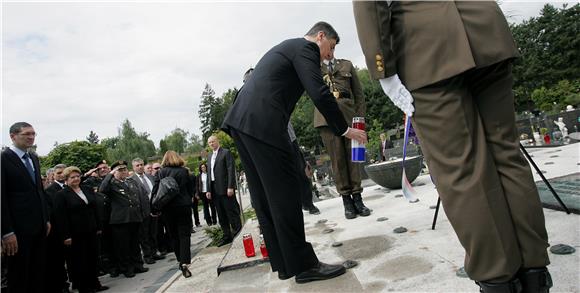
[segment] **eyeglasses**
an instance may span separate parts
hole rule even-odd
[[[19,133],[18,135],[22,136],[35,137],[37,134],[34,132],[27,132],[25,133]]]

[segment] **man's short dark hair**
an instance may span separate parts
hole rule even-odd
[[[12,125],[9,130],[10,132],[10,134],[17,134],[21,132],[22,130],[22,128],[32,127],[32,125],[26,122],[17,122]]]
[[[325,22],[321,21],[314,24],[314,25],[306,34],[306,36],[310,36],[312,37],[316,36],[317,33],[321,31],[325,33],[326,37],[329,39],[335,39],[337,44],[339,43],[340,39],[337,32],[334,29],[331,25]]]

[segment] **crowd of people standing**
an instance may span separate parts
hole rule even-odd
[[[71,288],[82,292],[96,292],[110,289],[100,283],[99,276],[107,274],[114,278],[122,275],[128,279],[150,270],[146,266],[166,258],[167,253],[174,252],[180,269],[184,277],[192,277],[188,267],[191,262],[191,233],[195,233],[194,226],[200,227],[198,209],[199,200],[203,205],[203,213],[207,226],[213,226],[219,222],[225,234],[219,245],[228,244],[241,229],[240,211],[234,192],[236,183],[233,161],[229,150],[220,147],[217,137],[211,136],[208,142],[212,149],[207,162],[200,163],[198,176],[185,167],[185,162],[175,151],[167,151],[160,163],[145,164],[142,158],[134,158],[131,162],[132,172],[127,161],[119,160],[109,165],[106,160],[99,160],[92,169],[82,172],[78,167],[58,164],[48,170],[46,178],[41,177],[39,158],[28,150],[33,146],[36,135],[33,126],[25,122],[14,123],[10,130],[13,146],[2,150],[2,251],[6,265],[6,276],[8,292],[69,292]],[[178,191],[164,206],[157,206],[153,200],[160,189],[160,182],[168,176],[177,181]]]

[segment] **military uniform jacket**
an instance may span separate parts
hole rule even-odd
[[[495,1],[446,1],[440,2],[420,1],[391,2],[390,7],[387,1],[353,1],[354,15],[359,39],[366,61],[369,72],[374,79],[381,79],[398,74],[404,85],[411,91],[457,75],[470,69],[485,67],[518,56],[518,51],[503,13]]]
[[[331,89],[346,122],[351,123],[353,117],[364,117],[366,110],[366,106],[363,91],[354,66],[349,60],[341,59],[335,59],[332,72],[329,72],[328,66],[322,62],[321,67],[324,80],[332,83]],[[315,107],[313,123],[315,127],[327,126],[326,121],[320,112]]]
[[[127,178],[124,182],[116,179],[112,174],[108,174],[103,180],[99,190],[102,193],[106,196],[105,201],[110,207],[110,213],[109,224],[121,224],[138,222],[142,222],[142,210],[140,201],[142,190],[141,184],[129,178]]]

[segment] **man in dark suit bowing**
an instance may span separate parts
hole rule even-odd
[[[286,40],[271,49],[260,60],[249,78],[240,90],[235,101],[226,115],[223,127],[234,139],[246,173],[253,205],[263,232],[273,271],[277,271],[279,279],[286,279],[296,275],[296,282],[301,283],[332,278],[342,274],[346,271],[342,265],[330,265],[319,262],[310,244],[305,240],[304,221],[301,209],[301,170],[287,131],[290,116],[304,89],[326,119],[331,130],[337,135],[342,135],[361,142],[366,142],[366,132],[349,128],[342,115],[334,98],[322,78],[320,63],[323,59],[329,59],[339,38],[335,30],[326,22],[319,22],[312,27],[305,37]]]
[[[2,253],[7,256],[7,270],[8,292],[44,292],[44,274],[46,251],[46,237],[50,231],[50,225],[48,211],[48,207],[43,189],[40,171],[40,165],[37,156],[28,151],[34,144],[36,134],[34,128],[27,122],[17,122],[10,127],[10,135],[13,145],[3,150],[1,154],[1,215]]]
[[[217,136],[212,135],[208,139],[208,144],[212,150],[208,157],[207,163],[209,168],[207,174],[207,189],[206,197],[214,201],[218,215],[220,225],[223,232],[223,238],[217,246],[221,246],[232,242],[233,238],[241,229],[242,225],[240,217],[240,208],[235,196],[235,188],[236,182],[234,161],[232,155],[228,149],[221,148]]]

